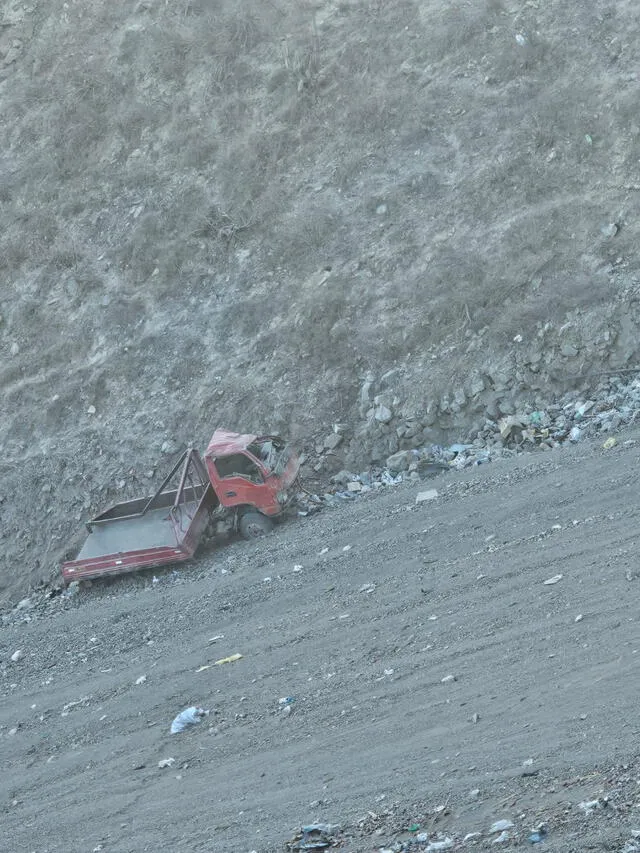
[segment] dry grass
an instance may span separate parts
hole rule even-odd
[[[370,361],[432,344],[432,336],[454,334],[464,316],[474,329],[494,323],[507,330],[583,303],[583,293],[601,292],[598,263],[611,263],[607,247],[593,244],[600,219],[619,215],[619,200],[607,201],[602,176],[635,168],[632,91],[609,87],[604,71],[595,84],[589,62],[622,62],[619,22],[604,10],[513,10],[497,0],[477,3],[343,2],[332,12],[322,4],[208,2],[184,0],[177,4],[142,3],[131,9],[99,1],[74,23],[50,16],[27,48],[34,75],[21,66],[2,93],[2,144],[7,157],[0,179],[0,267],[7,276],[28,276],[37,269],[54,278],[65,271],[99,282],[116,274],[124,288],[147,286],[152,294],[195,293],[204,277],[242,306],[218,321],[260,356],[274,347],[261,315],[323,317],[319,325],[311,319],[300,334],[324,356],[323,341],[346,337],[337,315],[353,313],[351,338]],[[364,258],[376,296],[358,317],[359,286],[346,275],[337,291],[317,295],[320,302],[300,304],[299,281],[328,264],[346,265]],[[266,303],[247,310],[237,281],[268,276],[275,282]],[[388,289],[411,309],[386,316],[384,347],[371,340]],[[553,292],[530,301],[528,286],[542,264]],[[239,270],[236,252],[249,252],[252,270]],[[633,231],[629,228],[617,241],[621,250],[632,247]],[[345,345],[328,347],[345,358]]]

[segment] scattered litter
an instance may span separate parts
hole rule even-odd
[[[563,578],[563,574],[558,574],[544,581],[544,585],[552,585],[556,584]]]
[[[208,664],[206,665],[202,665],[197,669],[194,672],[199,673],[207,670],[211,668],[212,664]]]
[[[298,564],[296,564],[295,566],[294,564],[293,571],[295,573],[299,573],[303,571],[303,566]]]
[[[438,497],[438,493],[436,489],[430,489],[425,491],[421,492],[416,495],[416,504],[418,504],[436,499]]]
[[[452,839],[448,837],[441,839],[441,840],[430,842],[425,849],[431,853],[437,853],[437,851],[447,850],[453,847],[454,843]]]
[[[62,709],[61,714],[62,717],[68,716],[72,708],[75,708],[80,706],[87,707],[91,699],[91,696],[84,696],[79,699],[65,704]]]
[[[187,708],[177,715],[173,721],[170,728],[171,734],[180,733],[190,726],[200,723],[202,718],[209,715],[209,710],[192,706]]]
[[[575,426],[570,429],[569,435],[569,440],[574,443],[579,442],[582,436],[582,431],[579,427]]]
[[[235,653],[227,657],[222,658],[216,661],[215,661],[214,665],[222,665],[235,662],[242,659],[243,655],[239,653]]]
[[[141,685],[145,683],[147,679],[146,676],[147,675],[143,675],[136,679],[135,684],[137,685]]]
[[[208,643],[211,644],[216,642],[219,640],[224,639],[224,635],[223,634],[219,634],[212,637],[208,640]]]
[[[492,834],[499,833],[505,831],[514,827],[514,823],[508,819],[503,819],[497,821],[493,823],[489,831],[491,835]]]
[[[24,656],[24,654],[22,650],[18,649],[11,655],[10,660],[15,663],[21,660]]]
[[[583,801],[578,804],[578,807],[588,816],[594,811],[603,807],[607,805],[607,801],[598,798],[591,801]]]
[[[320,850],[335,846],[336,842],[336,836],[341,830],[340,825],[336,825],[320,823],[302,827],[300,832],[291,841],[286,844],[286,848],[291,851]]]
[[[161,769],[170,768],[175,762],[175,758],[171,757],[163,759],[158,762],[158,767]]]
[[[449,674],[447,675],[441,679],[441,683],[448,683],[453,682],[457,680],[455,676],[453,674]]]
[[[470,832],[465,835],[463,839],[463,843],[467,843],[469,841],[477,839],[481,837],[481,833],[479,832]]]
[[[503,843],[509,840],[510,836],[509,832],[505,830],[498,835],[495,839],[494,838],[492,844]]]
[[[583,618],[583,614],[579,614],[575,617],[574,622],[577,623],[578,623],[582,621],[584,617]]]
[[[323,547],[319,553],[319,555],[323,555],[327,553],[328,553],[329,549],[328,547]]]
[[[529,843],[534,844],[542,842],[546,836],[546,829],[541,828],[529,834],[528,839]]]
[[[359,592],[362,593],[370,593],[374,592],[376,588],[376,584],[374,583],[365,583],[359,588]]]
[[[608,437],[602,445],[603,449],[607,450],[612,448],[617,445],[617,441],[615,437]]]
[[[63,593],[63,597],[68,598],[72,598],[78,595],[80,591],[80,582],[76,580],[71,582]]]
[[[350,545],[346,545],[342,548],[343,552],[347,552],[351,550],[352,546]]]
[[[287,696],[288,697],[283,697],[279,699],[279,706],[282,708],[287,707],[291,705],[295,702],[295,697]]]

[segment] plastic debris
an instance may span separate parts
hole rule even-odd
[[[243,655],[239,653],[235,653],[231,655],[220,659],[214,662],[214,665],[222,665],[235,662],[242,659]]]
[[[24,654],[22,650],[18,649],[11,655],[10,660],[15,663],[21,660],[24,656]]]
[[[170,730],[172,734],[183,732],[187,728],[193,725],[200,723],[202,718],[209,715],[209,710],[192,706],[190,706],[177,715],[173,721]]]
[[[544,585],[554,585],[558,583],[563,577],[563,575],[562,574],[558,574],[544,581]]]
[[[161,769],[170,768],[175,762],[175,758],[169,757],[158,762],[158,767]]]
[[[594,811],[606,805],[606,801],[601,801],[599,798],[591,801],[583,801],[578,804],[578,807],[588,816]]]
[[[546,829],[541,828],[529,834],[528,839],[529,843],[536,844],[542,842],[546,836]]]
[[[80,581],[72,581],[67,587],[63,593],[63,597],[68,598],[72,598],[78,595],[80,591]]]
[[[509,832],[505,830],[498,835],[495,839],[494,838],[492,844],[503,843],[509,840],[510,836]]]
[[[612,448],[617,445],[617,441],[615,437],[608,437],[602,445],[603,449],[607,450]]]
[[[135,682],[136,685],[141,685],[145,683],[147,679],[145,675],[141,675],[143,676],[138,677]]]
[[[454,843],[452,839],[448,837],[444,837],[446,838],[436,841],[430,842],[426,848],[425,848],[428,853],[437,853],[437,851],[447,850],[453,847]]]
[[[438,497],[438,493],[436,489],[431,489],[421,492],[416,495],[416,504],[418,504],[429,501],[434,500]]]
[[[502,819],[504,820],[499,820],[493,823],[489,831],[491,835],[492,834],[499,833],[505,831],[514,827],[514,823],[508,819]]]
[[[341,831],[341,826],[323,823],[319,823],[302,827],[300,832],[294,837],[294,839],[286,844],[287,849],[293,851],[303,851],[322,850],[335,845],[335,836]]]
[[[574,443],[579,442],[582,436],[582,432],[580,428],[576,426],[571,428],[569,435],[569,440]]]

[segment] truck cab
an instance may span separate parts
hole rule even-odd
[[[259,531],[255,525],[262,526],[264,533],[269,526],[259,519],[260,514],[268,519],[279,515],[285,511],[294,496],[293,491],[299,472],[299,460],[294,450],[279,437],[271,435],[261,436],[234,433],[224,430],[216,430],[203,456],[210,481],[221,505],[229,509],[235,508],[238,513],[238,526],[243,535],[256,535]],[[250,514],[255,523],[253,528],[249,528],[250,522],[242,517]]]

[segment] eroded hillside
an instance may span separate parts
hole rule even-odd
[[[17,3],[0,3],[0,254],[1,520],[0,595],[50,575],[82,518],[107,500],[145,488],[155,463],[190,441],[202,445],[215,425],[286,432],[302,443],[339,421],[357,427],[367,416],[360,389],[368,376],[372,395],[384,374],[403,414],[430,410],[438,428],[456,433],[469,428],[489,404],[508,410],[590,382],[599,371],[636,366],[639,123],[636,114],[639,21],[632,3],[370,2],[87,2]],[[367,437],[356,430],[348,452],[367,461]]]

